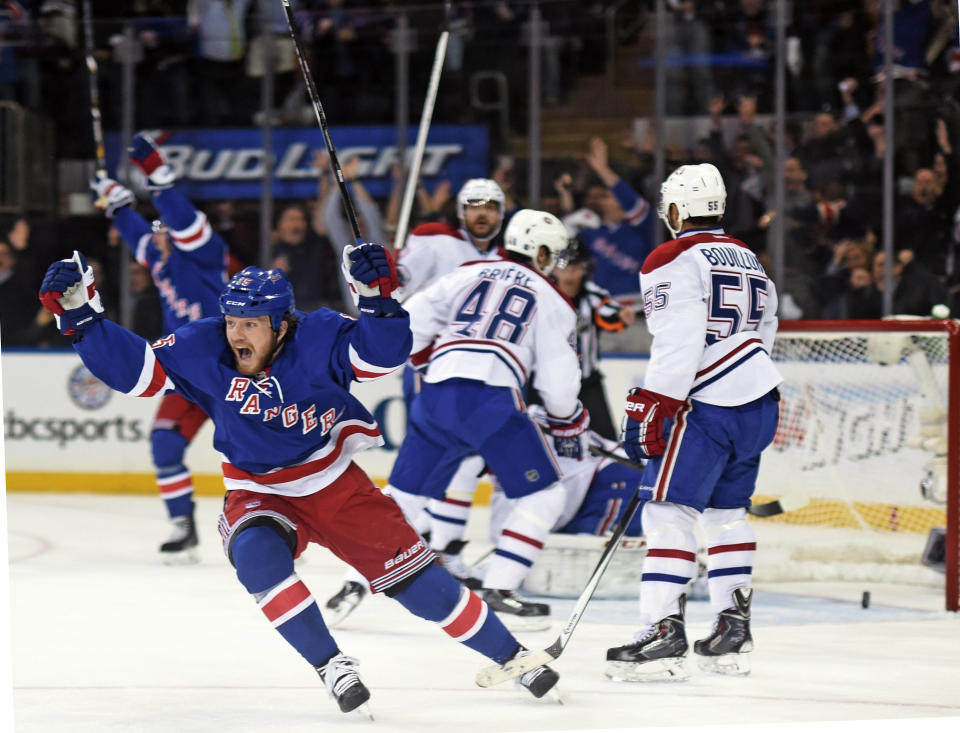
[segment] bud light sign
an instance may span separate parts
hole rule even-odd
[[[260,198],[265,161],[262,131],[258,129],[197,129],[155,134],[165,156],[174,170],[178,190],[189,198],[195,200]],[[437,125],[431,127],[421,166],[421,178],[429,189],[442,180],[449,180],[455,192],[468,178],[488,176],[488,135],[486,127],[477,125]],[[341,166],[354,157],[358,158],[357,174],[372,197],[388,197],[393,185],[391,169],[399,161],[395,126],[339,126],[330,132]],[[316,198],[318,171],[312,167],[315,151],[326,151],[320,128],[276,128],[272,133],[273,162],[271,166],[273,196],[279,199]],[[121,135],[115,133],[105,136],[108,169],[115,173],[121,158]],[[408,164],[413,155],[417,128],[410,125],[405,153]]]

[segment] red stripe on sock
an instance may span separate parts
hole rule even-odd
[[[502,535],[524,542],[539,549],[543,549],[543,543],[531,538],[506,529],[502,531]]]
[[[751,551],[756,551],[756,544],[754,541],[745,543],[721,545],[708,548],[708,555],[712,555],[724,552]]]
[[[679,559],[686,560],[692,562],[696,562],[696,554],[691,552],[679,550],[650,548],[647,553],[647,557],[657,557]]]
[[[310,592],[301,580],[282,591],[261,609],[266,617],[272,622],[302,602],[310,596]]]
[[[161,493],[165,493],[179,490],[188,487],[192,485],[192,481],[190,477],[171,483],[164,484],[159,482],[159,486]]]
[[[476,623],[479,618],[483,608],[483,604],[479,597],[471,591],[467,591],[469,595],[467,602],[462,612],[452,621],[443,628],[446,633],[452,637],[456,638],[461,636],[470,630]]]

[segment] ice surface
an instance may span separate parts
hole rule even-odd
[[[344,652],[361,659],[360,673],[371,690],[375,724],[341,714],[327,697],[314,671],[271,629],[224,559],[215,527],[220,501],[200,498],[201,564],[184,567],[162,566],[155,548],[168,532],[159,498],[60,494],[12,494],[7,497],[15,723],[18,733],[155,733],[301,731],[443,731],[497,733],[509,731],[600,730],[758,723],[760,731],[783,722],[881,720],[923,718],[923,731],[960,729],[960,694],[960,617],[942,611],[942,593],[930,588],[817,583],[759,586],[755,599],[753,673],[744,679],[702,674],[691,660],[692,679],[684,684],[617,684],[602,675],[605,648],[627,642],[633,633],[634,601],[597,601],[591,607],[556,666],[565,705],[536,700],[508,684],[485,690],[474,686],[474,674],[487,660],[450,640],[436,626],[413,617],[388,597],[368,598],[334,635]],[[342,564],[325,550],[312,546],[298,566],[299,573],[321,604],[340,587]],[[553,640],[573,601],[553,599],[554,630],[520,636],[527,646],[545,646]],[[712,619],[706,602],[691,602],[687,615],[690,641],[707,634]],[[472,517],[468,536],[483,538],[483,511]],[[487,549],[479,539],[468,546],[468,558]],[[859,606],[862,590],[871,590],[871,608]]]

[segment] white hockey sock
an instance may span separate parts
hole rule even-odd
[[[699,513],[692,508],[667,502],[650,501],[644,505],[642,519],[647,542],[647,555],[644,561],[640,592],[640,625],[646,628],[669,616],[679,613],[679,599],[686,585],[696,574],[696,553],[697,545],[693,527]]]
[[[756,544],[755,534],[746,519],[746,509],[707,509],[701,517],[701,523],[704,533],[708,551],[707,564],[711,609],[715,615],[734,606],[733,593],[735,589],[750,587]]]
[[[541,552],[545,540],[564,507],[566,493],[561,483],[557,482],[550,487],[518,499],[506,520],[498,540],[496,549],[487,566],[484,577],[484,587],[503,590],[516,590]]]
[[[421,535],[429,529],[429,516],[426,512],[428,498],[402,491],[388,484],[383,490],[384,494],[391,497],[398,505],[403,513],[406,520]]]
[[[470,512],[473,498],[477,487],[478,475],[483,468],[484,462],[481,456],[470,456],[462,461],[447,489],[446,498],[442,501],[430,498],[427,509],[430,519],[430,547],[436,551],[443,551],[451,541],[462,540]]]

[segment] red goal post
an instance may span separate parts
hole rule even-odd
[[[773,357],[784,376],[781,419],[774,445],[765,452],[757,491],[759,500],[799,489],[809,489],[812,498],[808,508],[773,520],[807,526],[802,544],[813,545],[809,532],[831,531],[869,537],[877,553],[909,534],[911,548],[927,540],[922,534],[945,519],[944,587],[947,610],[960,611],[960,340],[960,321],[951,319],[888,319],[839,321],[780,321]],[[920,494],[921,470],[936,493],[935,499]],[[832,551],[824,553],[826,566],[840,558]],[[930,572],[916,561],[912,572]],[[792,531],[778,526],[777,538]],[[850,542],[835,543],[846,552]],[[868,557],[862,564],[873,564],[876,558]]]

